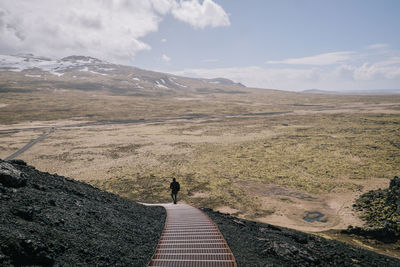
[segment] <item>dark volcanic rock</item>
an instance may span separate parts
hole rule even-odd
[[[163,228],[165,219],[165,212],[163,208],[157,207],[146,207],[95,188],[87,184],[56,175],[39,172],[30,166],[26,166],[20,162],[13,162],[7,163],[0,160],[1,171],[0,196],[0,266],[121,266],[146,266],[154,252]]]
[[[354,205],[354,209],[361,211],[366,222],[365,227],[350,227],[342,233],[355,234],[375,239],[387,243],[393,243],[400,239],[400,180],[396,175],[391,181],[388,189],[373,190],[361,195]]]
[[[382,255],[369,251],[347,245],[338,241],[328,240],[321,237],[281,227],[239,219],[229,215],[204,209],[204,211],[211,217],[218,226],[235,256],[238,266],[331,266],[400,266],[400,260]]]
[[[26,185],[26,178],[24,178],[22,173],[11,164],[6,162],[0,162],[0,182],[3,186],[16,188],[21,187]]]
[[[27,166],[27,163],[22,160],[18,159],[15,159],[8,161],[13,164]]]
[[[386,200],[385,202],[386,206],[390,206],[393,208],[393,212],[400,214],[400,178],[397,177],[399,176],[395,176],[391,181],[389,187],[389,189],[386,195]]]

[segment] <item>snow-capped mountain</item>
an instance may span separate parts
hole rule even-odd
[[[27,80],[34,81],[35,86],[56,88],[56,86],[63,88],[61,89],[106,90],[121,94],[147,94],[150,90],[152,94],[165,94],[191,92],[212,92],[213,90],[222,91],[243,88],[244,86],[227,79],[220,78],[212,79],[198,79],[175,76],[175,75],[144,70],[134,67],[114,64],[91,57],[79,56],[71,56],[60,59],[52,59],[44,57],[35,56],[31,54],[19,54],[17,55],[0,55],[0,82],[7,80],[9,83],[12,79],[27,81]]]
[[[50,73],[57,76],[62,76],[66,72],[77,70],[85,71],[89,71],[89,67],[101,71],[109,71],[114,69],[110,68],[102,68],[101,65],[109,65],[111,64],[91,57],[77,56],[71,56],[67,57],[57,60],[44,57],[38,57],[31,54],[19,54],[11,56],[5,55],[0,55],[0,70],[5,71],[9,71],[20,72],[30,70],[35,70],[35,69]],[[103,72],[98,74],[104,74]]]

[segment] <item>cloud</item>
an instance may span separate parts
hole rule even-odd
[[[162,56],[162,60],[166,62],[170,62],[171,60],[171,58],[164,54]]]
[[[217,59],[205,59],[203,60],[202,61],[202,62],[207,63],[212,63],[220,61]]]
[[[39,1],[23,0],[1,0],[0,5],[0,54],[12,54],[22,52],[27,52],[52,57],[61,57],[75,54],[92,56],[114,62],[125,63],[130,63],[137,52],[151,49],[150,45],[142,41],[143,37],[152,32],[157,31],[163,17],[171,12],[174,17],[197,28],[214,27],[229,25],[229,20],[223,8],[210,0],[206,0],[200,5],[198,1],[156,0],[83,0],[79,1],[67,0],[43,0]]]
[[[291,58],[282,60],[274,61],[267,61],[268,64],[279,64],[300,65],[317,65],[321,66],[326,65],[331,65],[341,63],[346,61],[350,59],[354,54],[353,52],[349,51],[344,51],[340,52],[326,53],[313,56],[298,58]]]
[[[191,0],[189,1],[181,1],[179,6],[173,8],[172,13],[174,17],[180,20],[188,23],[195,28],[199,28],[203,29],[207,26],[215,27],[224,26],[229,26],[230,22],[229,17],[222,7],[211,0],[204,0],[201,5],[198,0]]]
[[[374,50],[385,49],[389,48],[389,45],[387,44],[380,43],[378,44],[373,44],[366,47],[366,49]]]
[[[264,67],[254,66],[223,68],[209,69],[188,69],[174,72],[174,74],[192,77],[214,78],[218,77],[222,77],[230,79],[236,82],[240,82],[250,87],[264,88],[297,91],[315,88],[326,90],[356,90],[379,89],[399,89],[400,79],[400,57],[385,58],[372,63],[362,62],[357,64],[346,62],[341,64],[325,66],[303,66],[302,68],[294,67]]]
[[[381,79],[389,80],[391,79],[396,80],[396,79],[400,80],[400,57],[395,57],[385,61],[377,62],[373,64],[369,64],[365,63],[361,66],[357,68],[354,68],[354,80],[363,80],[367,81],[376,80],[383,80]]]
[[[151,4],[155,10],[159,13],[163,15],[167,14],[172,8],[178,6],[178,3],[174,0],[150,0]],[[131,1],[134,2],[138,2],[136,1]],[[126,0],[128,1],[130,0]]]
[[[251,87],[275,89],[294,90],[298,89],[298,85],[299,81],[303,81],[300,83],[315,81],[315,74],[313,70],[286,69],[270,68],[264,68],[256,66],[248,66],[246,67],[218,68],[214,69],[189,69],[175,72],[173,74],[198,78],[214,78],[221,77],[230,79],[236,82],[239,82]]]
[[[400,65],[400,57],[398,56],[393,56],[395,57],[391,57],[382,61],[380,61],[374,64],[377,66],[382,67],[387,66]]]

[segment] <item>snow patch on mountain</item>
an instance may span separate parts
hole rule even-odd
[[[156,87],[168,89],[170,88],[166,86],[161,84],[159,81],[156,81]],[[163,80],[162,78],[161,80]],[[165,84],[165,81],[164,82]]]
[[[34,78],[40,78],[43,76],[39,75],[26,74],[23,76],[27,77]]]
[[[107,76],[109,74],[103,73],[102,73],[94,71],[91,71],[89,72],[97,75]]]
[[[50,73],[57,76],[62,76],[65,72],[73,70],[78,70],[86,72],[89,71],[94,74],[106,75],[108,74],[97,72],[100,71],[104,72],[114,70],[113,68],[106,68],[95,66],[101,64],[109,64],[102,61],[94,58],[81,56],[72,56],[57,60],[43,57],[38,57],[31,54],[19,54],[17,55],[0,55],[0,71],[9,71],[20,72],[30,70],[38,69],[42,71]],[[97,70],[97,71],[91,70],[93,68]]]
[[[142,89],[145,88],[137,83],[135,85],[136,88]]]
[[[186,88],[187,88],[187,86],[179,83],[177,82],[175,77],[171,77],[167,79],[169,80],[169,81],[174,84],[181,87]]]

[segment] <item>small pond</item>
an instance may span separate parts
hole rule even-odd
[[[314,221],[325,223],[327,222],[326,218],[323,218],[326,216],[322,213],[317,211],[313,211],[311,212],[307,212],[305,217],[303,217],[304,220],[311,223],[316,222]]]

